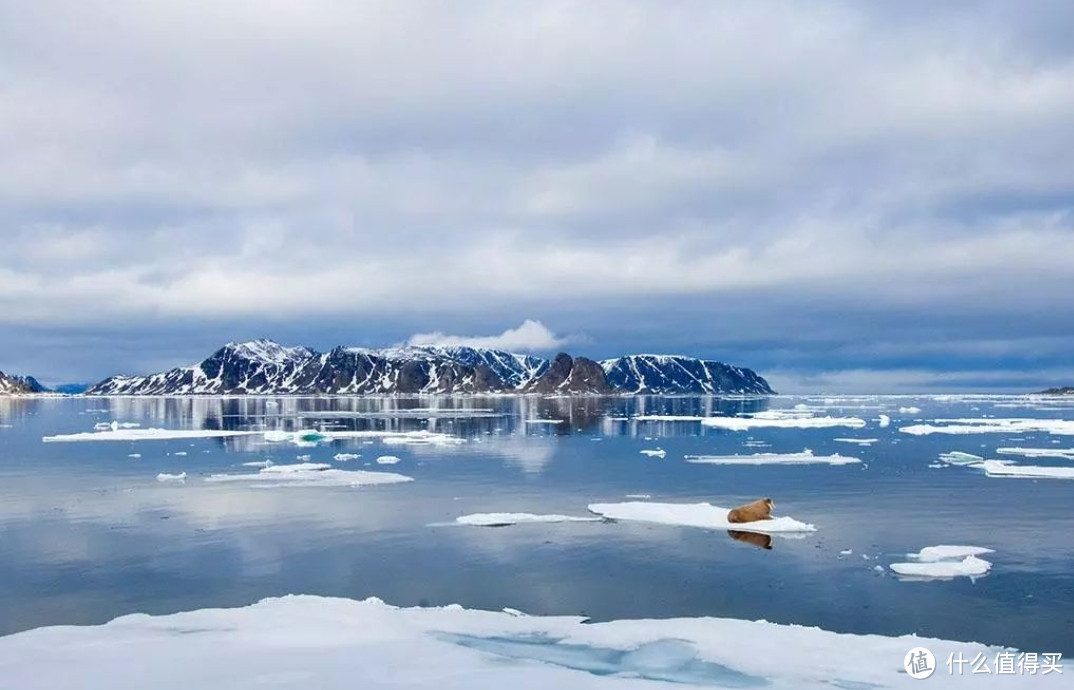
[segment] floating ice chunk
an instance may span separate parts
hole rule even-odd
[[[953,451],[940,454],[939,459],[948,464],[959,465],[972,465],[977,464],[983,461],[983,457],[959,451]]]
[[[309,596],[289,596],[235,609],[210,609],[164,616],[130,615],[101,626],[58,626],[0,638],[0,662],[6,685],[23,690],[52,690],[70,686],[72,669],[94,681],[94,687],[122,690],[153,687],[162,690],[235,687],[242,683],[335,690],[390,685],[397,690],[519,687],[575,689],[669,687],[666,683],[731,688],[765,687],[816,690],[915,687],[919,683],[902,672],[898,662],[915,646],[927,647],[940,663],[952,654],[960,658],[994,658],[999,648],[911,636],[895,637],[835,633],[811,627],[708,617],[587,623],[582,617],[532,616],[449,607],[400,609],[374,599],[359,601]],[[1049,685],[1038,677],[951,676],[945,686],[1027,688]],[[772,650],[779,650],[779,663],[773,663]]]
[[[360,454],[352,453],[337,453],[333,458],[338,462],[343,462],[360,459]]]
[[[142,424],[131,422],[124,422],[122,423],[115,420],[111,422],[99,422],[94,425],[94,431],[117,431],[121,429],[130,429],[139,428]]]
[[[379,464],[386,465],[399,463],[401,460],[399,457],[391,455],[384,455],[377,458],[376,461]]]
[[[753,428],[795,428],[799,429],[840,427],[861,428],[867,424],[864,420],[856,417],[822,417],[797,414],[788,414],[783,411],[770,411],[753,414],[749,416],[731,417],[705,417],[700,422],[705,426],[736,431],[743,431]]]
[[[708,417],[692,415],[636,415],[633,419],[639,422],[700,422]],[[644,440],[651,440],[648,436]]]
[[[921,412],[921,408],[910,406],[908,407],[900,407],[899,412],[903,414],[918,414]]]
[[[642,449],[640,453],[650,457],[657,457],[662,458],[666,456],[666,451],[662,449]]]
[[[796,533],[817,531],[813,525],[801,522],[789,517],[782,517],[746,523],[732,523],[728,521],[728,509],[715,506],[708,503],[684,504],[645,502],[626,502],[622,503],[591,504],[587,507],[591,512],[610,519],[704,528],[769,533]]]
[[[870,446],[879,440],[875,438],[835,438],[834,441],[838,442],[854,444],[861,446]]]
[[[1074,449],[1042,448],[1007,447],[1003,448],[999,448],[995,451],[1000,454],[1004,454],[1019,455],[1032,458],[1037,457],[1070,459],[1074,461]]]
[[[922,548],[919,552],[906,555],[920,562],[933,562],[964,558],[968,556],[978,556],[990,553],[995,553],[993,549],[976,546],[950,545],[936,545]]]
[[[818,464],[841,465],[860,463],[861,459],[837,454],[825,456],[816,456],[809,448],[801,452],[781,454],[777,453],[760,453],[749,455],[689,455],[685,456],[687,462],[702,464],[744,465],[787,465]]]
[[[179,451],[172,454],[174,456],[187,456],[188,454],[187,452],[183,451]]]
[[[995,551],[984,547],[959,545],[939,545],[926,547],[915,553],[906,554],[915,562],[905,563],[894,563],[889,566],[897,574],[918,579],[949,579],[962,576],[975,577],[986,575],[991,568],[991,563],[978,557]]]
[[[924,579],[949,579],[962,576],[971,577],[978,577],[987,574],[991,568],[991,562],[972,556],[967,556],[963,560],[907,563],[893,563],[889,566],[891,570],[900,575]]]
[[[651,495],[647,494],[627,494],[624,498],[633,499],[647,500],[651,498]]]
[[[879,427],[884,428],[889,426],[891,421],[889,416],[884,414],[880,414],[877,419]]]
[[[851,555],[853,554],[853,550],[851,549],[840,550],[840,555]]]
[[[1014,464],[1013,462],[1000,460],[986,460],[974,467],[983,469],[988,476],[995,477],[1030,478],[1051,479],[1074,479],[1074,467],[1056,467]]]
[[[274,474],[318,471],[330,469],[331,465],[320,463],[302,462],[297,464],[269,465],[262,469],[262,474]]]
[[[138,459],[142,457],[143,456],[139,453],[133,453],[128,455],[129,458]]]
[[[249,467],[267,468],[274,464],[272,460],[267,459],[262,461],[254,461],[242,463],[242,466]]]
[[[162,482],[185,482],[187,475],[185,471],[179,474],[175,474],[161,473],[157,475],[157,481]]]
[[[368,485],[399,483],[412,481],[413,477],[389,472],[353,471],[334,469],[330,465],[318,463],[302,463],[289,465],[272,465],[262,468],[257,474],[212,474],[205,481],[217,483],[232,482],[246,482],[264,486],[345,486],[356,487]]]
[[[480,513],[460,516],[454,521],[461,525],[496,527],[513,525],[523,523],[551,523],[574,522],[593,522],[602,521],[601,517],[577,516],[572,516],[553,514],[506,513]]]
[[[556,425],[564,423],[565,420],[561,419],[554,419],[534,418],[522,420],[524,424],[541,424]]]
[[[86,432],[48,436],[42,437],[44,442],[116,441],[162,440],[246,436],[262,433],[260,432],[220,430],[211,429],[183,430],[148,428],[146,429],[118,429],[106,431]]]
[[[378,439],[387,444],[412,444],[451,445],[465,443],[464,439],[446,434],[420,430],[403,432],[399,431],[353,431],[331,430],[305,430],[296,432],[276,431],[263,432],[266,442],[289,442],[302,447],[310,447],[317,444],[339,440],[356,439],[370,440]]]
[[[900,432],[913,435],[1007,433],[1011,434],[1041,432],[1056,435],[1074,435],[1074,421],[1049,419],[1013,418],[963,418],[959,419],[935,419],[932,424],[917,424],[899,428]]]

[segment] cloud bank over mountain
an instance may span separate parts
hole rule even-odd
[[[624,351],[675,351],[789,371],[798,381],[827,371],[1070,371],[1074,333],[1069,261],[1074,251],[1074,10],[1063,2],[999,3],[710,2],[368,3],[303,2],[222,6],[206,2],[65,2],[16,0],[0,7],[0,150],[5,162],[0,171],[0,367],[51,379],[91,379],[121,370],[153,371],[164,361],[188,361],[219,341],[265,336],[324,345],[366,338],[371,346],[406,341],[411,334],[500,333],[534,349],[555,349],[562,333],[586,333],[585,355],[605,356]],[[150,357],[115,343],[135,338],[162,346]],[[508,336],[523,317],[548,327]]]

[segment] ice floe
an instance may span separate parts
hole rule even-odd
[[[409,444],[452,445],[464,443],[464,439],[452,435],[424,430],[408,431],[385,431],[373,430],[353,431],[308,429],[294,432],[272,430],[263,432],[266,441],[272,443],[290,443],[304,447],[335,441],[360,439],[365,440],[379,439],[386,444]]]
[[[801,452],[795,453],[761,453],[746,455],[686,455],[685,460],[690,463],[732,465],[791,465],[814,464],[842,465],[860,463],[860,458],[844,456],[837,454],[822,456],[814,455],[810,449],[806,449]]]
[[[902,414],[918,414],[922,411],[919,407],[910,406],[908,407],[900,407],[898,411]]]
[[[647,500],[651,498],[651,494],[627,494],[624,498],[632,499],[636,499]]]
[[[160,482],[185,482],[187,475],[185,471],[181,473],[177,474],[159,473],[156,478]]]
[[[376,458],[376,463],[384,465],[395,464],[399,463],[402,460],[398,457],[393,455],[384,455]]]
[[[1074,467],[1058,467],[1016,464],[1010,461],[998,460],[985,460],[974,467],[984,470],[989,477],[1001,477],[1043,479],[1074,479]]]
[[[890,569],[901,576],[914,579],[951,579],[957,577],[978,577],[989,573],[992,564],[978,556],[995,552],[990,548],[974,546],[951,545],[928,546],[915,553],[906,554],[913,562],[891,563]]]
[[[258,434],[262,432],[220,430],[212,429],[184,430],[149,428],[143,429],[135,428],[127,429],[119,428],[105,431],[86,432],[46,436],[41,439],[45,442],[117,441],[164,440],[248,436]]]
[[[899,428],[900,432],[913,435],[946,434],[1021,433],[1041,432],[1057,435],[1074,435],[1074,421],[1049,419],[1015,418],[962,418],[958,419],[943,419],[933,420],[933,423],[911,425]]]
[[[666,451],[662,449],[642,449],[640,453],[650,457],[657,457],[662,458],[666,456]]]
[[[959,465],[970,465],[977,464],[983,461],[983,457],[959,451],[953,451],[940,454],[939,459],[948,464]]]
[[[128,615],[101,626],[63,626],[44,628],[0,638],[0,662],[6,685],[23,690],[50,690],[70,686],[72,677],[91,679],[93,687],[113,690],[203,688],[207,690],[259,686],[337,690],[391,686],[395,690],[497,688],[555,688],[565,690],[686,686],[794,688],[804,690],[915,688],[921,683],[903,672],[900,663],[911,647],[926,646],[938,659],[994,657],[1000,648],[912,636],[893,637],[835,633],[812,627],[708,617],[594,622],[575,616],[538,616],[467,609],[457,606],[401,609],[372,598],[362,601],[309,596],[287,596],[236,609],[207,609],[164,616]],[[1050,687],[1045,677],[980,675],[948,676],[940,669],[944,687],[995,688]]]
[[[526,419],[522,420],[524,424],[531,424],[556,425],[564,423],[565,420],[561,419],[553,419],[535,418],[530,419]]]
[[[1074,449],[1042,448],[1006,447],[999,448],[995,451],[1000,454],[1019,455],[1032,458],[1036,457],[1055,458],[1069,459],[1074,460]]]
[[[726,417],[705,417],[700,421],[704,426],[735,431],[743,431],[754,428],[790,428],[801,429],[838,427],[861,428],[867,424],[862,418],[852,417],[814,416],[795,412],[777,410],[756,413],[748,416]]]
[[[746,531],[768,533],[796,533],[817,531],[815,526],[785,516],[771,519],[745,523],[731,523],[728,519],[729,509],[714,506],[708,503],[683,504],[648,502],[624,502],[622,503],[595,503],[588,506],[590,512],[611,519],[713,529]]]
[[[338,462],[344,462],[349,461],[356,460],[360,458],[360,454],[352,453],[338,453],[334,456],[334,460]]]
[[[957,545],[938,545],[923,548],[916,553],[907,554],[908,557],[920,562],[934,562],[964,558],[968,556],[979,556],[990,553],[994,553],[994,550],[986,547]]]
[[[321,463],[301,463],[286,465],[270,465],[261,469],[258,473],[246,474],[215,474],[207,476],[206,481],[215,483],[238,482],[246,482],[264,486],[344,486],[357,487],[371,485],[399,483],[413,481],[412,477],[400,474],[386,472],[356,471],[336,469],[329,465]]]
[[[880,439],[872,438],[849,438],[845,437],[843,438],[834,438],[833,441],[837,442],[853,444],[861,446],[870,446],[878,441]]]
[[[572,516],[553,514],[507,513],[478,513],[457,517],[455,522],[461,525],[495,527],[499,527],[525,523],[552,523],[575,522],[594,522],[601,521],[602,517],[582,516]]]
[[[877,421],[879,427],[884,428],[889,426],[891,421],[889,416],[884,414],[879,414]]]

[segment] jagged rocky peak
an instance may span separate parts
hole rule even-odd
[[[316,353],[304,346],[286,347],[268,339],[256,339],[243,342],[230,342],[214,354],[224,356],[231,355],[261,362],[280,364],[308,359]]]
[[[610,384],[616,389],[636,394],[753,394],[770,395],[774,393],[767,381],[752,370],[733,366],[721,362],[677,355],[641,354],[605,360],[601,363]]]
[[[605,394],[614,392],[608,382],[604,371],[599,363],[584,357],[573,358],[566,353],[559,353],[544,372],[526,387],[526,392],[543,393],[572,393]]]
[[[5,395],[21,395],[48,392],[48,389],[31,376],[24,376],[8,375],[0,370],[0,394]]]

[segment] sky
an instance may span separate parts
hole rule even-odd
[[[0,11],[0,369],[51,382],[94,381],[115,373],[146,373],[198,361],[226,342],[262,337],[315,347],[470,341],[549,355],[559,350],[599,358],[642,352],[689,354],[754,368],[782,392],[1018,392],[1074,382],[1074,6],[1068,2],[700,2],[659,0],[511,2],[120,0],[5,0]]]

